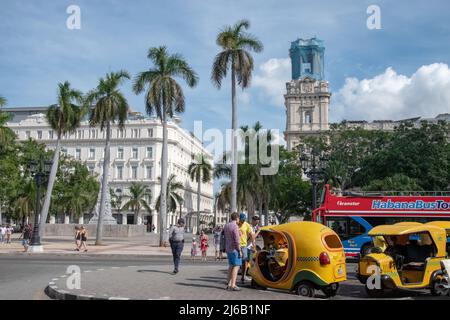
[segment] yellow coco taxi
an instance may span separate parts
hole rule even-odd
[[[375,227],[369,232],[369,236],[376,237],[384,237],[387,249],[373,248],[372,252],[361,258],[358,267],[358,278],[360,282],[366,285],[366,291],[369,296],[376,297],[382,296],[386,290],[407,289],[420,289],[429,288],[434,296],[443,294],[439,290],[442,279],[441,260],[446,259],[446,230],[441,226],[411,222],[405,222],[392,225],[383,225]]]
[[[321,224],[313,222],[293,222],[281,225],[262,227],[260,233],[264,243],[263,248],[255,253],[252,258],[249,272],[252,277],[252,287],[259,289],[272,288],[293,291],[300,295],[311,297],[315,295],[315,289],[321,290],[328,298],[337,294],[339,283],[346,280],[345,253],[341,242],[337,234],[331,229]]]

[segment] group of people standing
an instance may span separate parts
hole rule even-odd
[[[81,251],[82,248],[84,248],[84,252],[88,252],[86,243],[87,241],[87,229],[83,226],[76,226],[75,229],[75,242],[76,246],[75,251]]]
[[[256,250],[256,239],[259,233],[260,218],[256,215],[252,217],[251,223],[247,222],[247,216],[243,213],[239,214],[236,212],[232,213],[230,222],[225,225],[223,229],[217,226],[213,231],[213,237],[216,261],[222,259],[222,254],[224,251],[227,255],[229,268],[226,289],[232,291],[238,291],[242,290],[236,285],[239,269],[241,270],[241,283],[243,284],[247,281],[252,281],[248,276],[249,262],[252,258],[252,256]],[[175,226],[171,226],[169,230],[169,240],[172,252],[174,264],[174,274],[179,273],[179,265],[184,244],[185,221],[181,217]],[[191,260],[194,260],[198,250],[199,243],[202,254],[202,261],[206,261],[207,257],[208,241],[208,237],[204,231],[201,230],[198,244],[196,237],[192,237]]]
[[[0,228],[0,243],[5,244],[3,243],[9,244],[11,243],[11,239],[13,231],[13,229],[10,225],[4,226],[6,225],[1,225]]]

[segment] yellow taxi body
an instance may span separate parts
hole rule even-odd
[[[327,296],[333,296],[337,290],[338,283],[346,280],[346,274],[345,253],[341,242],[337,234],[331,229],[319,223],[303,221],[283,224],[275,226],[262,227],[260,233],[264,243],[263,248],[252,255],[249,273],[256,284],[261,287],[289,290],[295,290],[300,283],[312,286],[316,289],[324,289]]]
[[[432,288],[433,283],[437,278],[441,269],[440,265],[440,261],[446,258],[446,230],[437,224],[430,223],[424,224],[413,222],[405,222],[392,225],[385,225],[374,227],[368,234],[373,237],[384,237],[387,247],[377,253],[371,253],[361,258],[358,267],[358,277],[361,282],[366,284],[366,289],[369,294],[381,293],[386,289],[415,289]],[[381,280],[381,288],[374,288],[373,283],[371,287],[368,282],[374,279],[375,276],[380,276]]]

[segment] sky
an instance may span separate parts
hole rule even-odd
[[[99,78],[108,72],[124,69],[133,75],[150,68],[152,63],[146,58],[149,47],[166,45],[171,53],[180,53],[198,74],[200,79],[196,89],[187,88],[181,80],[186,98],[186,111],[182,116],[182,126],[193,131],[195,121],[203,121],[203,129],[216,128],[223,131],[231,125],[230,79],[225,80],[222,89],[218,90],[211,84],[210,76],[213,59],[220,49],[215,42],[216,35],[226,25],[230,25],[243,18],[251,20],[250,31],[264,43],[264,52],[253,54],[255,61],[252,87],[244,91],[238,90],[238,121],[240,125],[251,125],[259,120],[265,128],[279,130],[281,136],[285,126],[285,110],[283,99],[286,82],[290,80],[290,63],[288,53],[290,43],[298,38],[318,37],[325,42],[325,74],[332,92],[330,111],[330,121],[357,120],[401,119],[417,116],[433,117],[440,113],[450,112],[450,23],[448,17],[450,2],[446,0],[413,1],[405,0],[331,0],[327,1],[279,0],[164,0],[70,0],[0,0],[0,94],[8,99],[8,107],[45,106],[55,103],[57,83],[68,80],[74,87],[86,92],[95,87]],[[128,81],[122,88],[132,108],[144,112],[144,94],[137,96],[131,90],[132,82]],[[65,24],[70,15],[66,11],[70,5],[78,5],[81,11],[81,29],[69,30]],[[380,7],[381,30],[367,28],[368,8],[371,4]]]

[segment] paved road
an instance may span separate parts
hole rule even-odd
[[[280,299],[302,299],[294,295],[276,290],[258,291],[243,285],[244,290],[239,293],[229,293],[223,290],[226,273],[226,261],[202,263],[198,261],[192,264],[187,258],[182,263],[182,271],[176,276],[169,273],[172,269],[170,256],[141,256],[47,255],[43,256],[23,254],[10,255],[2,254],[0,258],[0,299],[50,299],[43,293],[49,282],[65,274],[69,265],[78,265],[82,271],[91,271],[82,275],[82,291],[87,294],[97,294],[101,296],[115,296],[142,299],[263,299],[271,300]],[[348,263],[348,276],[349,280],[342,284],[339,295],[333,299],[366,299],[363,286],[355,279],[356,263]],[[388,299],[428,299],[432,298],[426,290],[418,293],[398,294]],[[65,279],[59,279],[56,283],[60,286],[66,283]],[[320,292],[316,298],[321,298]]]

